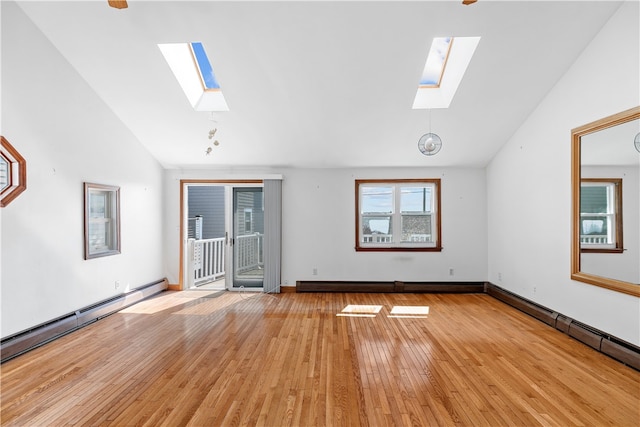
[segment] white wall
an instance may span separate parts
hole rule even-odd
[[[485,174],[483,169],[424,169],[391,168],[385,169],[285,169],[276,172],[283,175],[283,201],[282,286],[295,286],[296,280],[411,281],[485,281],[487,276],[486,239],[486,203]],[[355,252],[355,179],[374,179],[378,178],[440,178],[442,187],[442,241],[444,249],[441,253],[383,252]],[[230,175],[222,172],[167,170],[165,176],[165,210],[167,214],[165,263],[169,270],[167,274],[173,284],[178,282],[179,270],[177,255],[179,251],[179,180],[184,179],[220,179],[257,177],[274,171],[234,172]],[[449,268],[454,268],[454,276],[449,275]],[[318,274],[313,276],[314,267]]]
[[[489,281],[555,310],[634,344],[640,345],[640,298],[570,280],[571,222],[571,129],[638,105],[640,91],[638,2],[627,2],[618,10],[568,71],[487,167]]]
[[[15,4],[2,2],[2,133],[27,160],[27,190],[2,210],[1,333],[4,337],[125,291],[127,286],[136,287],[163,278],[162,259],[162,169],[134,137]],[[83,260],[83,185],[84,181],[121,186],[121,230],[122,254],[90,260]],[[120,281],[120,289],[115,289],[115,281]]]

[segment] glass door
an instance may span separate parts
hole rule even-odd
[[[232,236],[231,242],[233,254],[232,260],[233,270],[233,280],[232,287],[237,288],[243,287],[259,288],[263,287],[264,271],[264,258],[263,254],[264,238],[264,200],[262,187],[233,187],[233,213]]]

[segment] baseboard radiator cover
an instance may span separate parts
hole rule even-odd
[[[523,298],[513,293],[489,283],[485,287],[485,292],[490,295],[522,311],[551,326],[555,326],[558,313],[555,312],[532,301]]]
[[[296,281],[296,292],[355,292],[378,293],[483,293],[485,284],[482,282],[414,282],[392,281]]]
[[[168,283],[166,278],[145,285],[112,298],[101,301],[76,311],[4,338],[0,343],[0,364],[4,362],[47,343],[131,305],[167,289]]]
[[[540,320],[592,348],[617,360],[635,369],[640,371],[640,348],[630,343],[595,328],[573,319],[563,314],[555,312],[549,309],[490,283],[485,285],[486,293]]]

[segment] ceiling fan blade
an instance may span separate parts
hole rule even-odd
[[[128,7],[127,1],[125,0],[108,0],[108,4],[112,7],[119,9],[123,9]]]
[[[469,5],[474,3],[478,0],[464,0],[462,1],[463,5]]]

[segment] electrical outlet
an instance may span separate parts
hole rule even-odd
[[[313,275],[317,275],[318,274],[318,270],[317,268],[313,268],[312,273]]]
[[[502,282],[500,281],[502,281],[502,273],[500,272],[498,272],[498,281]]]
[[[453,276],[454,274],[454,270],[455,269],[451,268],[449,270],[449,276]]]
[[[116,290],[120,288],[120,283],[119,281],[115,281],[115,288]]]

